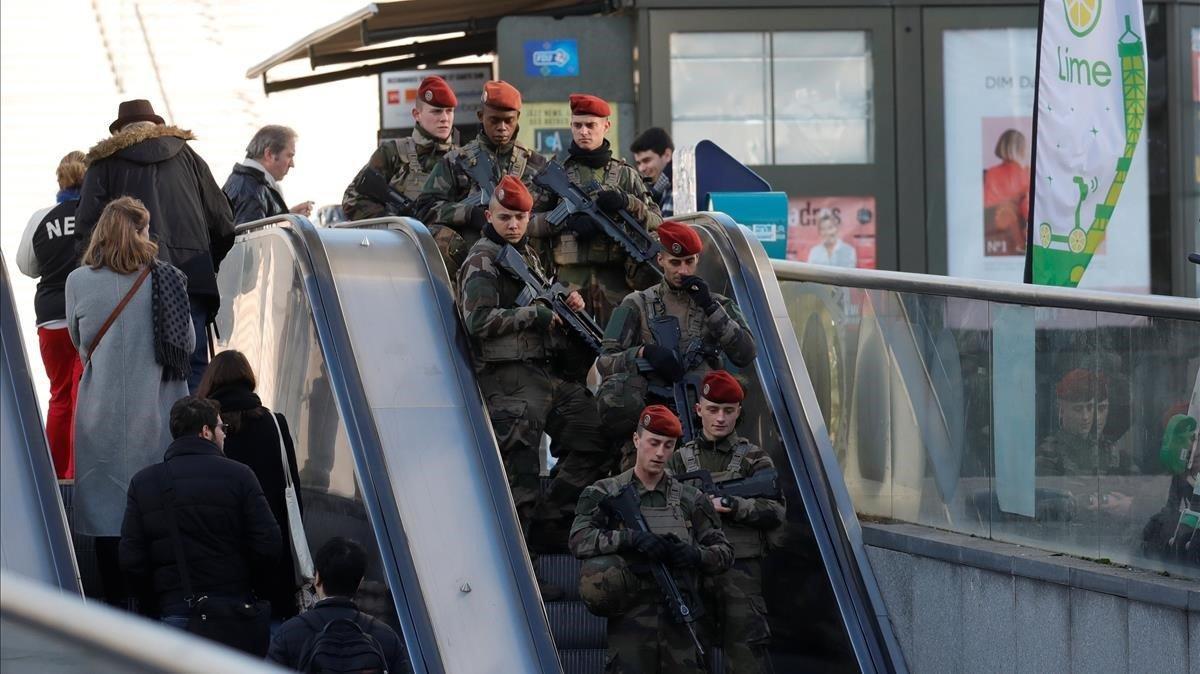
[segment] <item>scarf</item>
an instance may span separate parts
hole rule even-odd
[[[72,200],[78,200],[80,197],[80,188],[76,187],[70,187],[58,191],[56,194],[56,203],[60,204]]]
[[[189,325],[190,307],[187,291],[187,281],[184,273],[171,265],[154,259],[151,274],[154,341],[156,362],[163,366],[163,380],[186,380],[191,371],[190,361],[191,349],[187,348],[188,339],[192,333]]]
[[[443,153],[447,152],[454,147],[457,135],[457,131],[452,128],[451,135],[448,139],[439,139],[432,135],[417,123],[413,137],[416,142],[416,149],[418,156],[423,156],[435,151]]]
[[[599,147],[594,150],[585,150],[581,148],[573,141],[569,147],[568,152],[571,158],[589,168],[597,169],[605,167],[612,158],[612,153],[609,141],[606,138]]]

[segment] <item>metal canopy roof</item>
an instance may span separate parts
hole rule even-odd
[[[546,15],[561,16],[599,13],[613,10],[624,3],[620,0],[402,0],[371,4],[311,33],[249,69],[246,78],[262,77],[265,93],[307,86],[397,69],[431,65],[455,58],[489,53],[495,50],[496,27],[502,17],[512,15]],[[360,64],[394,57],[386,62],[363,65],[292,79],[268,81],[267,74],[275,66],[307,57],[311,68],[340,64]],[[428,36],[440,36],[455,33],[465,33],[440,39],[412,40]],[[405,39],[405,44],[377,46]]]

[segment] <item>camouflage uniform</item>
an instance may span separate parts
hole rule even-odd
[[[660,278],[633,262],[619,245],[600,231],[583,241],[561,225],[552,225],[546,219],[546,214],[538,214],[531,219],[530,234],[540,238],[549,237],[553,254],[554,269],[559,279],[581,293],[588,310],[602,327],[606,325],[614,310],[630,290],[642,290]],[[658,205],[654,203],[641,178],[634,168],[618,158],[610,158],[603,166],[591,167],[570,155],[562,164],[571,181],[593,198],[603,189],[624,192],[627,202],[625,208],[647,231],[655,231],[662,220]]]
[[[714,623],[720,624],[717,641],[724,646],[727,673],[735,674],[770,671],[765,650],[770,634],[766,616],[766,605],[762,593],[762,559],[767,551],[766,532],[781,526],[786,518],[784,504],[776,499],[731,497],[733,513],[721,514],[723,529],[734,550],[735,562],[729,571],[706,584],[706,590],[716,606],[711,615]],[[697,470],[708,470],[716,483],[751,476],[760,471],[774,469],[773,463],[764,450],[733,433],[715,442],[699,438],[681,447],[668,461],[666,469],[675,475]]]
[[[529,189],[535,201],[533,211],[547,210],[548,200],[531,180],[546,163],[545,158],[515,141],[499,148],[481,132],[476,139],[445,154],[432,168],[415,206],[417,217],[431,229],[445,255],[448,251],[455,270],[461,266],[465,253],[481,236],[480,230],[471,229],[471,214],[475,204],[467,202],[477,197],[479,188],[459,163],[461,157],[469,162],[481,153],[489,155],[493,163],[495,183],[507,173],[518,177]]]
[[[495,259],[503,247],[486,236],[476,241],[458,275],[460,313],[470,339],[479,386],[484,396],[522,525],[527,528],[532,519],[556,520],[570,517],[580,491],[600,477],[610,460],[602,442],[596,408],[589,392],[577,383],[564,380],[551,364],[551,357],[567,338],[550,328],[552,311],[543,305],[517,307],[516,300],[524,285],[496,266]],[[562,452],[555,477],[545,495],[545,502],[536,509],[539,487],[539,447],[543,431],[555,439]],[[541,269],[536,256],[526,248],[522,253],[531,269]]]
[[[653,532],[662,535],[671,533],[700,547],[701,553],[699,571],[706,575],[721,574],[733,561],[733,550],[721,529],[719,520],[708,498],[696,488],[682,483],[665,474],[654,489],[646,489],[630,469],[614,477],[603,479],[585,489],[580,497],[568,544],[575,557],[585,559],[617,554],[624,558],[640,586],[633,597],[622,597],[622,614],[609,616],[607,623],[608,641],[607,672],[697,672],[703,670],[685,626],[673,621],[643,556],[631,551],[633,534],[618,522],[611,522],[599,505],[632,482],[641,501],[641,510]],[[600,587],[580,588],[593,594],[615,591],[629,593],[626,585],[607,582],[606,575],[593,575],[580,582],[598,583]],[[674,570],[675,578],[681,589],[695,587],[697,580],[690,574]]]
[[[659,385],[664,385],[654,373],[639,374],[637,364],[640,346],[657,343],[650,328],[653,321],[673,317],[680,325],[680,344],[685,360],[695,361],[690,372],[702,376],[710,370],[721,366],[721,353],[736,367],[747,367],[756,357],[756,347],[744,317],[733,301],[715,292],[711,295],[719,307],[707,316],[685,291],[672,289],[665,280],[650,288],[628,294],[614,313],[605,331],[602,355],[597,359],[596,367],[603,380],[598,395],[602,421],[613,437],[623,440],[631,436],[640,410],[646,404],[647,376]],[[622,467],[630,466],[632,444],[626,441],[623,451]],[[656,401],[672,406],[673,401]]]

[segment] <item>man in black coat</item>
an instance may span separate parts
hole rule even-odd
[[[272,638],[266,659],[296,671],[313,649],[315,637],[332,621],[342,619],[353,621],[373,642],[372,648],[354,648],[352,644],[344,644],[341,655],[346,660],[338,671],[376,671],[371,651],[381,655],[388,674],[400,674],[410,671],[402,641],[391,627],[358,610],[353,599],[364,576],[366,567],[366,553],[357,542],[336,536],[324,544],[314,558],[315,573],[314,586],[320,600],[312,609],[285,622]],[[349,636],[356,637],[352,630]]]
[[[268,125],[261,128],[252,138],[246,149],[246,158],[234,166],[230,175],[222,188],[232,207],[235,225],[285,213],[293,213],[305,216],[311,215],[313,202],[307,201],[289,208],[283,198],[279,183],[294,166],[294,159],[296,152],[296,132],[289,127],[277,125]]]
[[[121,102],[118,118],[109,126],[112,136],[99,142],[89,151],[86,160],[89,165],[82,188],[76,218],[76,237],[84,248],[105,206],[117,197],[130,196],[140,199],[150,212],[150,234],[159,246],[159,257],[177,267],[187,275],[193,322],[197,337],[192,357],[192,375],[188,378],[189,390],[195,390],[207,361],[207,325],[218,310],[220,302],[216,279],[217,267],[233,244],[233,221],[229,204],[203,159],[188,146],[187,141],[195,138],[191,132],[164,123],[147,100]]]
[[[188,396],[176,402],[170,412],[170,426],[174,440],[166,450],[164,461],[141,470],[131,479],[118,549],[121,570],[141,596],[155,595],[162,621],[185,628],[189,611],[167,517],[164,488],[168,479],[174,485],[174,510],[193,592],[198,596],[245,598],[254,590],[252,578],[268,576],[281,550],[281,533],[255,475],[248,467],[223,456],[224,428],[216,401]]]

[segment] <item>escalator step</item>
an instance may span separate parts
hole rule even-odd
[[[544,554],[538,556],[536,563],[538,575],[543,581],[553,583],[562,587],[565,592],[565,599],[573,601],[579,600],[579,581],[580,561],[570,555],[562,554]]]
[[[606,654],[606,649],[566,649],[559,651],[560,658],[564,674],[601,674],[604,670]]]
[[[546,604],[547,616],[558,648],[566,650],[577,649],[596,649],[606,647],[606,620],[590,613],[581,601],[563,602],[551,602]]]

